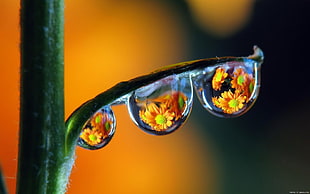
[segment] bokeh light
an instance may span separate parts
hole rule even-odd
[[[232,35],[237,32],[244,27],[250,18],[255,0],[233,0],[235,1],[227,0],[187,0],[188,4],[192,11],[193,16],[195,17],[197,24],[207,32],[215,36],[222,37],[227,37]]]

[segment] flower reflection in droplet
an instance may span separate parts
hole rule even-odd
[[[192,104],[192,99],[193,91],[191,81],[188,74],[183,74],[181,75],[172,75],[157,81],[149,85],[143,87],[135,91],[129,99],[128,104],[128,109],[131,116],[136,125],[145,131],[152,134],[158,135],[162,135],[170,133],[174,131],[181,126],[188,116],[191,110]]]
[[[78,141],[78,145],[84,148],[88,149],[92,149],[92,150],[101,148],[108,144],[114,134],[116,121],[113,113],[110,107],[108,106],[104,106],[106,107],[103,107],[94,114],[86,123],[83,128]]]
[[[234,117],[239,116],[246,112],[253,104],[257,98],[260,84],[260,74],[257,62],[250,59],[245,59],[242,61],[233,61],[220,64],[215,67],[209,67],[197,74],[193,75],[193,81],[199,98],[205,108],[212,113],[218,116],[225,117]]]

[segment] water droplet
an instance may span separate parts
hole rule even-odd
[[[138,89],[132,94],[128,100],[128,108],[130,116],[136,125],[143,130],[151,134],[160,135],[168,134],[179,128],[187,118],[191,110],[192,106],[193,90],[190,77],[188,73],[184,73],[177,75],[172,75],[164,78],[153,83]]]
[[[99,149],[107,145],[113,136],[115,132],[116,121],[115,118],[114,114],[110,106],[104,106],[91,116],[88,121],[87,121],[83,127],[82,131],[78,140],[78,145],[84,148],[92,150]]]
[[[260,85],[260,69],[257,62],[253,60],[244,58],[243,61],[234,61],[216,65],[212,67],[208,67],[202,70],[193,73],[192,78],[199,99],[204,107],[213,114],[222,117],[234,117],[239,116],[246,112],[253,104],[257,98]]]

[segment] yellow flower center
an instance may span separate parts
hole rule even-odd
[[[249,84],[249,88],[250,94],[253,92],[254,88],[254,84],[252,82]]]
[[[91,141],[96,141],[97,140],[97,136],[93,134],[91,134],[90,133],[89,138]]]
[[[217,82],[221,81],[222,77],[223,74],[221,73],[216,73],[215,80]]]
[[[245,80],[244,81],[244,77],[245,76],[242,75],[238,76],[237,81],[237,82],[240,86],[241,85],[243,84]]]
[[[233,99],[228,102],[229,107],[234,108],[238,106],[239,105],[239,101],[235,99]]]
[[[185,102],[182,96],[179,95],[178,101],[179,109],[182,109],[184,106]]]
[[[165,124],[167,122],[167,118],[163,115],[160,114],[156,116],[155,119],[156,123],[160,125]]]
[[[110,130],[110,126],[111,127],[109,122],[105,122],[105,129],[106,131]]]
[[[95,119],[95,123],[97,124],[101,122],[101,117],[99,116],[98,115]]]

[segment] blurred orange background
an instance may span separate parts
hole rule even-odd
[[[110,143],[103,149],[94,152],[77,147],[76,162],[73,168],[67,194],[86,193],[233,193],[243,189],[244,193],[265,193],[261,190],[278,189],[284,185],[300,188],[306,187],[304,180],[310,170],[305,168],[309,163],[306,136],[300,121],[309,109],[304,109],[301,113],[292,105],[287,105],[281,115],[272,105],[283,104],[278,101],[286,97],[270,98],[274,87],[270,87],[277,79],[268,68],[273,66],[267,62],[262,93],[257,103],[250,112],[240,118],[233,120],[218,119],[199,109],[193,114],[200,119],[190,117],[185,125],[173,134],[159,137],[146,134],[136,127],[130,119],[125,106],[113,107],[117,121],[116,133]],[[254,37],[254,29],[260,20],[256,19],[254,24],[245,33],[250,36],[236,36],[236,42],[229,39],[251,22],[254,0],[194,0],[180,1],[183,6],[188,8],[197,31],[205,38],[208,45],[199,45],[200,39],[190,34],[189,30],[193,25],[183,21],[185,17],[180,9],[178,1],[98,0],[87,1],[79,0],[66,0],[65,5],[65,109],[66,117],[84,102],[117,83],[145,74],[163,66],[197,58],[192,49],[192,39],[197,38],[195,47],[207,48],[220,56],[222,52],[216,44],[224,40],[228,42],[223,49],[231,51],[228,55],[239,53],[238,47],[253,45],[248,39],[263,46],[272,62],[272,55],[278,60],[271,43],[278,40],[277,44],[284,42],[276,36],[269,37],[267,33],[273,33],[260,27],[262,36]],[[1,0],[0,5],[0,54],[2,75],[0,77],[1,98],[0,103],[1,110],[0,161],[10,193],[15,193],[19,119],[19,15],[20,3],[16,0]],[[292,118],[290,114],[297,111],[296,120],[283,119],[292,124],[299,132],[292,136],[290,129],[284,129],[288,124],[282,124],[283,118]],[[262,10],[256,18],[264,18],[270,29],[274,23],[268,25],[269,16],[264,14],[266,8],[257,6]],[[285,142],[292,137],[301,144],[292,145]],[[202,57],[215,57],[202,50]],[[287,153],[302,153],[292,159]],[[274,6],[267,5],[270,13],[274,12]],[[293,25],[297,20],[293,20],[282,25]],[[299,100],[306,103],[305,95]],[[305,71],[301,68],[301,73],[296,75],[302,75]],[[276,177],[277,182],[268,177]],[[290,46],[291,51],[298,47]],[[286,45],[278,47],[284,49]],[[298,76],[302,79],[307,76]],[[289,99],[284,103],[293,101]]]

